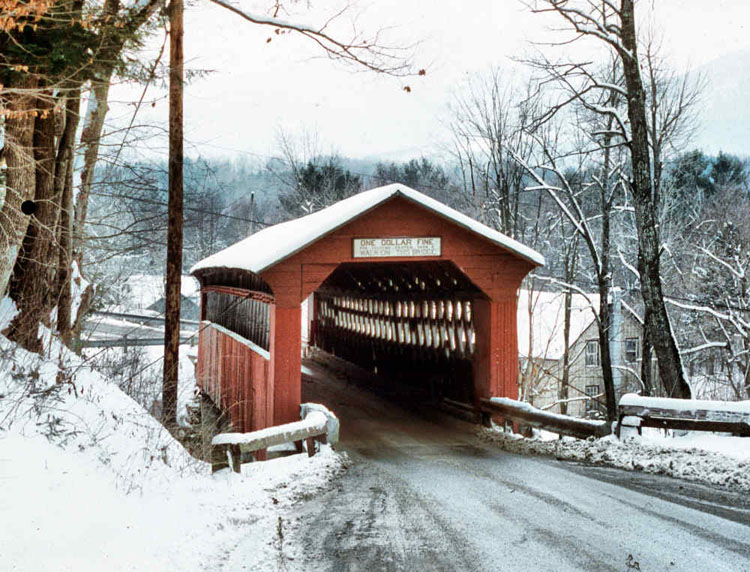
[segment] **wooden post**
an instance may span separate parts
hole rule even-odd
[[[270,373],[273,386],[273,401],[274,407],[273,424],[278,425],[295,421],[299,419],[299,409],[301,401],[301,337],[300,333],[301,311],[299,304],[289,307],[282,307],[274,304],[271,308]]]
[[[237,473],[241,473],[241,467],[242,455],[241,450],[239,445],[230,445],[229,448],[232,464],[232,468],[233,472]]]
[[[474,363],[473,371],[474,371],[475,406],[478,406],[480,399],[492,397],[491,390],[491,378],[493,374],[491,350],[492,346],[491,309],[491,302],[483,298],[476,297],[472,302],[473,317],[476,339],[473,359]]]
[[[209,445],[210,449],[212,473],[214,473],[229,466],[228,459],[227,460],[228,445],[220,446],[213,446]]]
[[[169,12],[170,20],[170,65],[169,88],[169,182],[167,244],[167,262],[165,304],[165,334],[163,371],[162,420],[166,427],[171,428],[176,427],[180,321],[183,221],[183,0],[171,0]]]
[[[476,298],[473,303],[476,338],[476,345],[474,361],[475,391],[478,399],[490,397],[508,397],[512,399],[518,399],[518,353],[516,317],[516,299],[510,296],[499,301]]]

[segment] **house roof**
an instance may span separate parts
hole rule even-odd
[[[525,357],[556,360],[560,359],[564,352],[564,296],[563,292],[532,291],[520,289],[517,312],[517,326],[519,346],[519,354]],[[593,321],[595,317],[593,307],[599,306],[599,294],[584,295],[573,292],[571,299],[571,317],[569,343],[571,347]]]
[[[165,297],[165,279],[164,275],[139,274],[132,274],[123,280],[123,289],[129,301],[128,303],[130,307],[141,308],[147,308]],[[200,290],[199,284],[193,276],[183,275],[181,279],[181,296],[184,298],[196,297]]]
[[[394,197],[402,197],[437,214],[536,265],[544,265],[544,259],[541,254],[505,235],[419,192],[401,184],[392,184],[360,193],[312,214],[269,227],[221,251],[202,260],[193,266],[190,272],[194,273],[210,268],[229,268],[245,270],[258,274],[300,251],[309,245]]]

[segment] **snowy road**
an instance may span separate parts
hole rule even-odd
[[[508,454],[475,437],[476,427],[456,421],[441,419],[428,420],[375,399],[371,394],[334,381],[305,383],[305,399],[322,401],[332,407],[342,419],[342,447],[351,456],[351,466],[331,491],[295,507],[284,524],[287,543],[275,566],[284,570],[349,571],[618,571],[705,571],[750,572],[750,499],[672,479]]]

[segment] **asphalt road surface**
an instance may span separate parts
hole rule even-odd
[[[476,437],[476,426],[438,416],[429,418],[401,408],[318,370],[314,380],[304,383],[304,399],[324,402],[337,412],[342,424],[340,447],[352,459],[349,468],[330,491],[299,505],[284,524],[287,537],[294,536],[289,555],[282,555],[281,568],[291,570],[340,571],[599,571],[750,572],[750,499],[745,496],[668,478],[574,464],[550,459],[509,454]]]

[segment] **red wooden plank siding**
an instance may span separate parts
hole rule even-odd
[[[269,390],[268,359],[246,344],[220,330],[208,322],[203,322],[201,326],[200,343],[196,368],[196,380],[199,387],[223,411],[228,413],[233,427],[236,431],[247,432],[266,427],[273,424],[272,400],[268,401]]]

